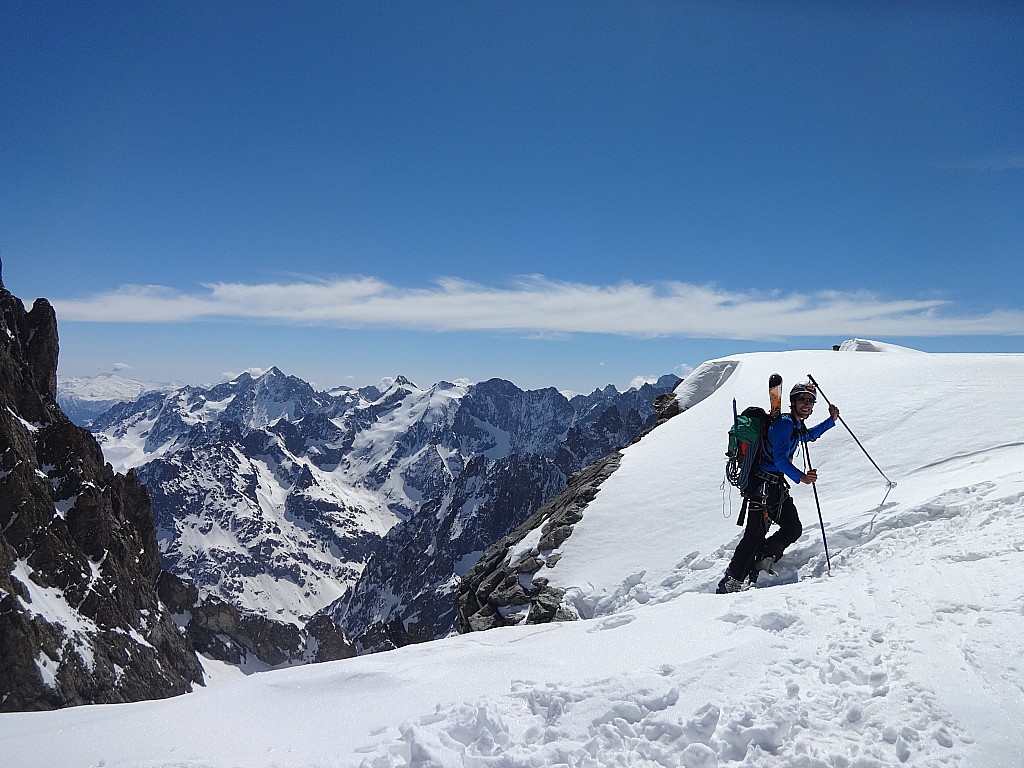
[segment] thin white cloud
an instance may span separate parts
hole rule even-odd
[[[250,367],[240,372],[223,372],[221,375],[222,379],[226,381],[232,380],[246,373],[255,378],[262,376],[265,373],[270,370],[270,368],[254,367]]]
[[[1008,153],[946,163],[939,166],[959,170],[982,171],[1007,171],[1024,169],[1024,152]]]
[[[489,286],[446,278],[427,288],[401,288],[373,278],[345,278],[333,280],[258,284],[212,283],[190,293],[159,286],[123,286],[116,291],[80,299],[52,300],[63,321],[141,323],[191,322],[220,318],[245,319],[264,322],[351,328],[386,328],[440,331],[515,331],[542,338],[581,333],[615,334],[642,337],[668,336],[762,340],[821,335],[896,336],[1024,335],[1024,310],[1004,310],[972,315],[960,314],[950,302],[932,299],[886,299],[867,292],[767,293],[728,291],[714,286],[669,282],[646,284],[627,282],[606,286],[552,281],[533,275],[505,287]]]
[[[632,378],[630,382],[626,385],[626,389],[640,388],[646,384],[655,384],[660,377],[655,375],[639,375]]]

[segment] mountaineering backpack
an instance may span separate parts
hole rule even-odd
[[[726,467],[726,479],[745,496],[752,473],[759,463],[767,436],[768,429],[773,419],[762,407],[750,406],[739,415],[734,417],[734,422],[729,431],[729,438]]]
[[[759,464],[767,441],[767,435],[770,425],[781,413],[782,376],[776,373],[770,376],[768,381],[770,413],[757,406],[750,406],[738,415],[736,411],[736,400],[733,400],[733,424],[729,431],[729,441],[725,476],[728,482],[739,489],[744,500],[736,524],[742,526],[747,506],[749,490],[754,471]]]
[[[780,374],[774,373],[769,377],[768,384],[770,407],[770,413],[757,406],[748,407],[739,416],[736,411],[736,400],[733,400],[733,424],[729,431],[729,442],[727,454],[726,477],[729,483],[738,488],[746,499],[751,474],[759,463],[770,424],[781,414],[781,399],[783,379]]]

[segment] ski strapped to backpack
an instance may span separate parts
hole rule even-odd
[[[730,428],[725,475],[728,482],[740,490],[744,500],[740,510],[737,525],[743,525],[748,499],[748,490],[751,478],[760,461],[769,426],[781,413],[782,376],[778,374],[772,374],[769,379],[769,387],[770,413],[759,406],[750,406],[738,415],[734,398],[733,403],[734,425]]]

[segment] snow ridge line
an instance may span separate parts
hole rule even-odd
[[[729,360],[715,360],[705,362],[683,379],[674,391],[680,412],[687,410],[713,394],[735,373],[739,366],[739,361]]]

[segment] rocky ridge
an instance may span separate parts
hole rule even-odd
[[[460,634],[503,626],[573,620],[580,618],[567,606],[563,605],[564,591],[552,586],[544,575],[546,569],[554,568],[560,558],[558,548],[572,534],[573,528],[582,518],[587,505],[596,497],[601,485],[619,466],[622,454],[617,449],[601,457],[570,478],[565,488],[538,509],[513,531],[491,545],[461,580],[456,595],[456,625]],[[640,440],[646,433],[678,414],[687,405],[681,405],[676,391],[659,393],[653,400],[656,417],[653,424],[633,438],[632,443]]]
[[[30,310],[4,287],[0,276],[0,579],[0,711],[56,708],[87,703],[116,703],[171,696],[189,691],[204,678],[196,655],[156,592],[161,569],[149,495],[134,473],[116,474],[105,462],[93,435],[69,421],[56,404],[56,376],[59,345],[55,312],[45,299],[37,299]]]

